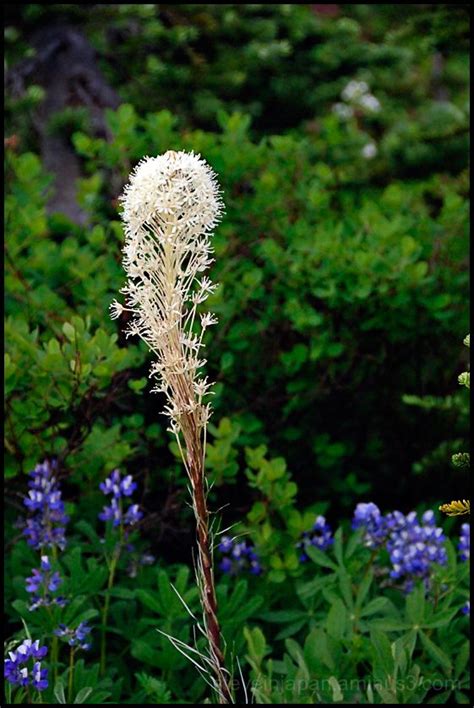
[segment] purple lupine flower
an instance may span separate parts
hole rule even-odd
[[[312,530],[304,532],[301,537],[303,539],[297,544],[297,548],[301,549],[299,560],[304,563],[310,559],[305,550],[309,547],[312,546],[324,551],[333,543],[333,538],[331,530],[324,516],[319,515],[316,519],[313,525]]]
[[[259,558],[253,546],[248,545],[246,541],[238,542],[227,536],[223,536],[217,549],[223,554],[218,567],[225,573],[235,575],[241,571],[246,570],[255,575],[261,574],[262,568]]]
[[[91,631],[91,627],[84,622],[81,622],[76,629],[69,628],[64,624],[60,624],[58,628],[54,630],[54,634],[59,637],[64,639],[69,645],[69,646],[84,650],[86,651],[90,649],[91,645],[90,641],[86,641],[87,636]]]
[[[392,566],[390,573],[391,578],[402,581],[404,592],[410,592],[413,588],[417,578],[421,578],[428,588],[434,564],[445,565],[447,561],[447,553],[444,546],[445,538],[442,529],[436,526],[435,515],[433,511],[429,510],[424,513],[420,521],[415,510],[405,515],[397,510],[383,516],[377,506],[371,502],[358,504],[355,511],[352,525],[354,529],[363,528],[364,532],[363,541],[365,546],[372,549],[380,548],[386,544]]]
[[[52,548],[57,547],[62,550],[66,547],[65,527],[69,519],[66,515],[57,480],[53,474],[56,470],[57,464],[54,460],[50,462],[46,460],[42,463],[37,465],[34,470],[29,473],[30,478],[28,495],[24,500],[25,505],[34,515],[26,520],[23,531],[27,539],[27,543],[35,549]]]
[[[99,519],[105,521],[113,521],[113,526],[119,526],[122,520],[122,511],[119,503],[115,497],[112,498],[110,506],[105,506],[102,511],[99,515]]]
[[[464,522],[461,527],[460,538],[458,546],[458,549],[460,553],[460,560],[464,562],[470,559],[470,524]]]
[[[415,580],[420,577],[428,588],[434,564],[445,565],[447,561],[447,553],[444,545],[445,537],[441,528],[436,526],[434,513],[430,510],[424,513],[420,523],[416,512],[412,511],[404,517],[400,512],[389,515],[391,526],[387,547],[392,565],[390,576],[394,579],[402,579],[405,592],[409,592],[413,589]]]
[[[4,676],[12,685],[27,686],[31,685],[39,691],[41,691],[48,687],[48,683],[47,679],[48,669],[41,669],[41,660],[47,653],[47,647],[40,647],[38,639],[34,642],[30,639],[26,639],[22,643],[15,651],[9,653],[9,658],[4,660]],[[33,667],[29,669],[28,665],[29,659],[33,659]]]
[[[125,513],[124,517],[124,521],[125,525],[130,525],[130,526],[134,525],[140,521],[144,514],[140,510],[138,504],[132,504]]]
[[[52,572],[52,568],[48,556],[41,556],[41,569],[33,569],[30,577],[26,578],[26,591],[32,594],[32,603],[29,608],[31,612],[42,606],[58,605],[63,607],[66,603],[66,600],[60,596],[52,598],[50,594],[56,592],[63,581],[58,571]]]
[[[41,662],[35,662],[33,666],[32,683],[33,687],[39,691],[45,690],[48,686],[48,679],[47,681],[48,669],[41,669]]]
[[[382,515],[378,506],[371,502],[367,503],[361,503],[357,504],[354,514],[352,525],[353,529],[363,528],[364,532],[363,541],[365,546],[371,549],[377,548],[383,545],[387,538],[387,525],[386,521]]]
[[[227,553],[231,551],[234,543],[231,537],[227,536],[222,536],[218,548],[222,553]]]
[[[117,499],[123,496],[130,496],[136,488],[137,486],[131,475],[127,475],[122,481],[119,469],[115,469],[105,481],[99,485],[102,492],[107,495],[112,494]]]
[[[225,573],[231,573],[233,565],[231,559],[227,557],[223,557],[219,564],[219,568]]]
[[[140,510],[138,504],[132,504],[125,512],[123,506],[123,501],[124,497],[130,497],[137,486],[131,475],[127,475],[122,480],[119,469],[112,471],[109,477],[98,486],[105,495],[113,495],[109,506],[105,506],[99,515],[99,519],[106,521],[112,521],[114,528],[123,524],[126,526],[133,526],[144,516]]]

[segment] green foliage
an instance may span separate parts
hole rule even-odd
[[[388,590],[380,591],[380,581],[372,568],[373,557],[357,545],[358,538],[352,534],[344,544],[340,528],[336,536],[333,556],[313,549],[308,552],[319,570],[312,579],[300,579],[294,584],[292,608],[266,612],[261,618],[272,627],[276,624],[282,628],[275,637],[272,632],[271,646],[282,645],[279,653],[268,654],[269,630],[263,634],[258,628],[245,631],[249,662],[252,669],[251,691],[257,702],[266,703],[374,703],[411,704],[453,701],[463,703],[468,700],[467,666],[469,653],[464,641],[456,596],[467,580],[466,568],[457,565],[452,549],[449,570],[440,570],[435,582],[434,595],[426,597],[422,585],[407,596]],[[289,605],[283,594],[276,606]],[[445,583],[453,583],[454,593],[449,591]]]

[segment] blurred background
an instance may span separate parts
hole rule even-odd
[[[161,414],[162,400],[149,393],[149,355],[143,345],[123,337],[124,320],[110,321],[107,308],[125,281],[120,259],[123,239],[117,198],[139,158],[173,149],[195,150],[214,167],[223,188],[226,214],[214,237],[216,261],[210,276],[222,285],[208,303],[220,320],[207,341],[207,373],[216,383],[208,460],[213,508],[223,507],[224,525],[246,518],[257,525],[263,512],[251,505],[263,494],[249,471],[249,448],[286,461],[288,485],[280,503],[325,514],[332,523],[350,516],[357,502],[372,500],[382,509],[436,508],[439,503],[466,496],[465,473],[451,466],[451,454],[467,448],[468,421],[467,398],[456,382],[469,354],[462,342],[468,331],[468,6],[463,4],[323,5],[10,4],[6,6],[5,168],[6,172],[5,308],[6,312],[6,489],[9,514],[16,515],[25,473],[44,458],[57,457],[70,508],[96,514],[102,504],[97,483],[116,466],[133,473],[139,483],[152,549],[172,561],[189,559],[192,527],[184,473]]]

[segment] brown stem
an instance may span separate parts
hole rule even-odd
[[[197,531],[199,586],[207,636],[216,679],[219,687],[219,703],[224,704],[232,703],[232,696],[228,685],[224,657],[221,647],[221,632],[217,616],[217,604],[214,581],[212,557],[209,535],[209,512],[207,507],[202,449],[198,433],[191,442],[188,436],[186,443],[190,475],[193,491],[193,505],[196,519]],[[196,428],[193,424],[194,432],[196,432]]]

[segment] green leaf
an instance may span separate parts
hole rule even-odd
[[[63,325],[62,330],[64,334],[69,341],[73,342],[75,338],[75,329],[70,323],[66,322]]]
[[[64,685],[60,679],[58,679],[54,687],[54,695],[59,704],[66,704],[66,700],[64,688]]]
[[[378,597],[371,600],[366,606],[361,609],[360,614],[361,617],[369,616],[376,613],[381,611],[385,608],[390,605],[390,601],[384,597]]]
[[[339,527],[334,535],[334,544],[333,546],[336,559],[339,565],[344,568],[343,554],[342,541],[342,529],[343,528]]]
[[[307,618],[305,618],[290,624],[277,633],[275,637],[276,640],[280,640],[285,639],[292,636],[298,632],[299,630],[307,625]]]
[[[370,588],[373,578],[373,572],[370,568],[365,574],[359,586],[356,597],[355,604],[356,611],[360,611],[366,597]]]
[[[270,622],[285,623],[290,622],[304,618],[308,617],[305,611],[299,610],[280,610],[278,611],[265,612],[260,615],[262,620]]]
[[[332,691],[332,700],[334,703],[344,701],[344,696],[341,689],[339,682],[335,676],[331,676],[328,678],[328,682],[331,687]]]
[[[455,693],[455,697],[456,703],[461,704],[470,704],[470,697],[460,691],[456,691]]]
[[[302,647],[294,640],[290,638],[285,639],[285,647],[288,652],[295,662],[300,669],[303,669],[304,675],[309,678],[309,673],[308,669],[306,665],[305,659]]]
[[[374,686],[376,690],[382,698],[384,704],[399,704],[397,697],[394,693],[383,685],[375,682]]]
[[[339,642],[343,637],[347,621],[347,610],[342,600],[338,599],[331,607],[329,611],[326,623],[326,627],[328,634]]]
[[[248,645],[249,653],[252,659],[256,660],[257,664],[261,662],[265,655],[267,650],[265,637],[260,628],[256,627],[252,628],[244,627],[243,632]]]
[[[408,630],[412,629],[412,625],[400,619],[388,617],[386,618],[377,618],[370,620],[370,628],[383,631],[393,631]]]
[[[362,529],[360,529],[351,534],[346,547],[345,557],[346,561],[350,559],[356,550],[360,547],[361,543],[362,536],[363,534]]]
[[[83,687],[77,694],[74,700],[74,704],[81,704],[85,702],[90,695],[92,693],[93,689],[92,687]]]
[[[162,614],[162,610],[161,605],[157,599],[156,595],[147,590],[141,588],[137,588],[135,592],[137,597],[142,603],[146,607],[156,613],[160,615]]]
[[[339,588],[340,586],[341,593],[348,609],[353,610],[353,600],[351,584],[351,579],[349,575],[342,567],[338,572]]]
[[[328,558],[326,554],[319,549],[313,546],[308,546],[305,551],[311,560],[318,565],[327,568],[337,571],[337,565]]]
[[[390,641],[385,633],[376,629],[371,628],[370,636],[371,642],[374,652],[374,659],[381,667],[387,676],[392,676],[394,671],[394,659],[392,653]]]
[[[407,597],[406,604],[406,617],[416,626],[420,626],[423,622],[425,611],[425,590],[420,583]]]
[[[137,639],[132,642],[131,652],[133,657],[142,662],[156,668],[163,668],[163,656],[161,652],[154,649],[145,641],[141,639]],[[169,640],[165,640],[168,642],[165,646],[170,647]],[[178,651],[174,651],[175,656]]]
[[[335,662],[329,647],[327,635],[324,629],[317,627],[310,632],[305,641],[304,646],[304,653],[306,664],[312,673],[317,673],[320,669],[321,665],[324,665],[332,671],[335,669]]]
[[[458,679],[468,664],[470,652],[470,644],[466,640],[463,644],[458,651],[456,655],[454,667],[454,676]]]
[[[424,622],[423,625],[424,628],[438,628],[446,625],[450,623],[453,618],[455,617],[458,612],[457,608],[454,609],[444,610],[436,613],[434,619]]]
[[[436,645],[423,631],[419,631],[419,635],[422,643],[426,651],[436,663],[437,663],[449,674],[452,670],[452,663],[450,659],[441,648]]]

